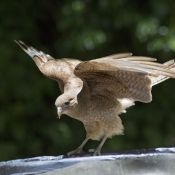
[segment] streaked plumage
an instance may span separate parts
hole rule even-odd
[[[58,82],[60,88],[63,93],[56,100],[55,104],[57,108],[58,116],[64,113],[73,118],[83,122],[86,132],[86,138],[82,144],[75,150],[67,154],[69,155],[82,152],[82,148],[89,139],[96,140],[102,139],[102,141],[97,149],[90,151],[94,151],[94,155],[100,155],[100,150],[106,139],[115,135],[123,134],[123,127],[121,119],[118,115],[123,112],[126,112],[126,108],[134,105],[134,101],[138,101],[146,103],[150,102],[152,99],[151,90],[152,86],[157,84],[169,78],[175,78],[175,68],[174,59],[162,64],[157,63],[155,58],[134,56],[130,53],[123,53],[83,62],[79,60],[65,58],[61,59],[54,59],[53,57],[26,45],[22,41],[16,42],[29,56],[31,56],[41,72],[46,76]]]

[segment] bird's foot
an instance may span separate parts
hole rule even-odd
[[[68,157],[69,156],[76,154],[80,154],[79,155],[86,153],[83,151],[83,148],[86,143],[89,139],[90,138],[86,138],[80,146],[76,149],[72,151],[67,153]]]
[[[101,154],[101,150],[97,148],[98,149],[90,149],[89,152],[94,153],[93,156],[100,156]]]
[[[68,157],[69,156],[76,154],[80,154],[79,155],[86,153],[81,149],[78,148],[72,151],[67,153]]]
[[[102,140],[98,147],[95,149],[90,149],[89,152],[93,152],[94,153],[93,156],[100,156],[101,154],[101,149],[107,138],[107,136],[105,136]]]

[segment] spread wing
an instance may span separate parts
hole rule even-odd
[[[113,55],[90,61],[80,63],[76,67],[74,71],[75,75],[82,79],[84,84],[84,88],[89,96],[97,95],[104,96],[110,98],[125,99],[129,99],[133,101],[150,102],[152,98],[151,93],[152,82],[156,83],[156,79],[150,77],[156,77],[163,76],[159,79],[166,77],[170,77],[175,78],[175,73],[170,69],[169,64],[174,64],[174,62],[168,63],[168,65],[164,64],[160,64],[156,62],[155,63],[156,59],[147,57],[140,57],[130,56],[133,54],[128,53],[119,54]]]
[[[169,79],[169,77],[161,75],[160,75],[156,77],[154,77],[150,76],[151,80],[151,82],[152,86],[153,86],[162,82],[168,79]],[[168,66],[168,70],[169,69],[174,72],[175,72],[175,65],[174,60],[172,60],[165,62],[164,65]]]
[[[71,59],[66,59],[68,58],[62,59],[55,59],[49,55],[35,49],[36,48],[30,47],[28,46],[21,41],[14,41],[34,60],[39,69],[45,76],[58,82],[60,88],[62,92],[66,90],[68,87],[68,83],[69,85],[71,84],[70,81],[71,78],[74,78],[74,74],[73,73],[75,66],[81,62],[82,61]]]

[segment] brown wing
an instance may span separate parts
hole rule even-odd
[[[153,86],[162,82],[168,79],[169,79],[169,77],[161,75],[160,75],[156,77],[149,76],[151,77],[149,77],[151,80],[152,87]],[[165,62],[164,65],[168,66],[168,70],[169,69],[174,72],[175,72],[175,65],[174,60],[172,60]]]
[[[133,57],[129,55],[123,58],[117,55],[117,60],[114,54],[111,58],[111,56],[98,59],[86,62],[83,62],[76,66],[75,71],[74,70],[75,75],[82,79],[86,88],[90,95],[100,95],[112,98],[116,98],[121,99],[125,98],[130,99],[136,101],[147,102],[151,102],[151,89],[152,85],[149,76],[153,76],[156,77],[160,75],[175,78],[175,73],[168,69],[168,66],[157,63],[154,63],[155,59],[146,57]]]
[[[52,79],[58,82],[60,88],[62,92],[66,90],[64,89],[67,88],[67,85],[70,78],[74,76],[73,72],[76,65],[80,63],[80,61],[79,60],[69,59],[55,59],[49,55],[37,50],[32,47],[30,47],[25,44],[21,41],[14,41],[34,60],[34,61],[38,67],[41,72],[47,77]]]

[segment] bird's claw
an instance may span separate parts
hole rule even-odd
[[[81,149],[76,149],[72,151],[67,153],[68,157],[69,156],[76,154],[80,154],[79,155],[86,153]]]
[[[90,149],[89,151],[90,153],[94,153],[93,156],[100,156],[101,154],[101,150],[99,149]]]

